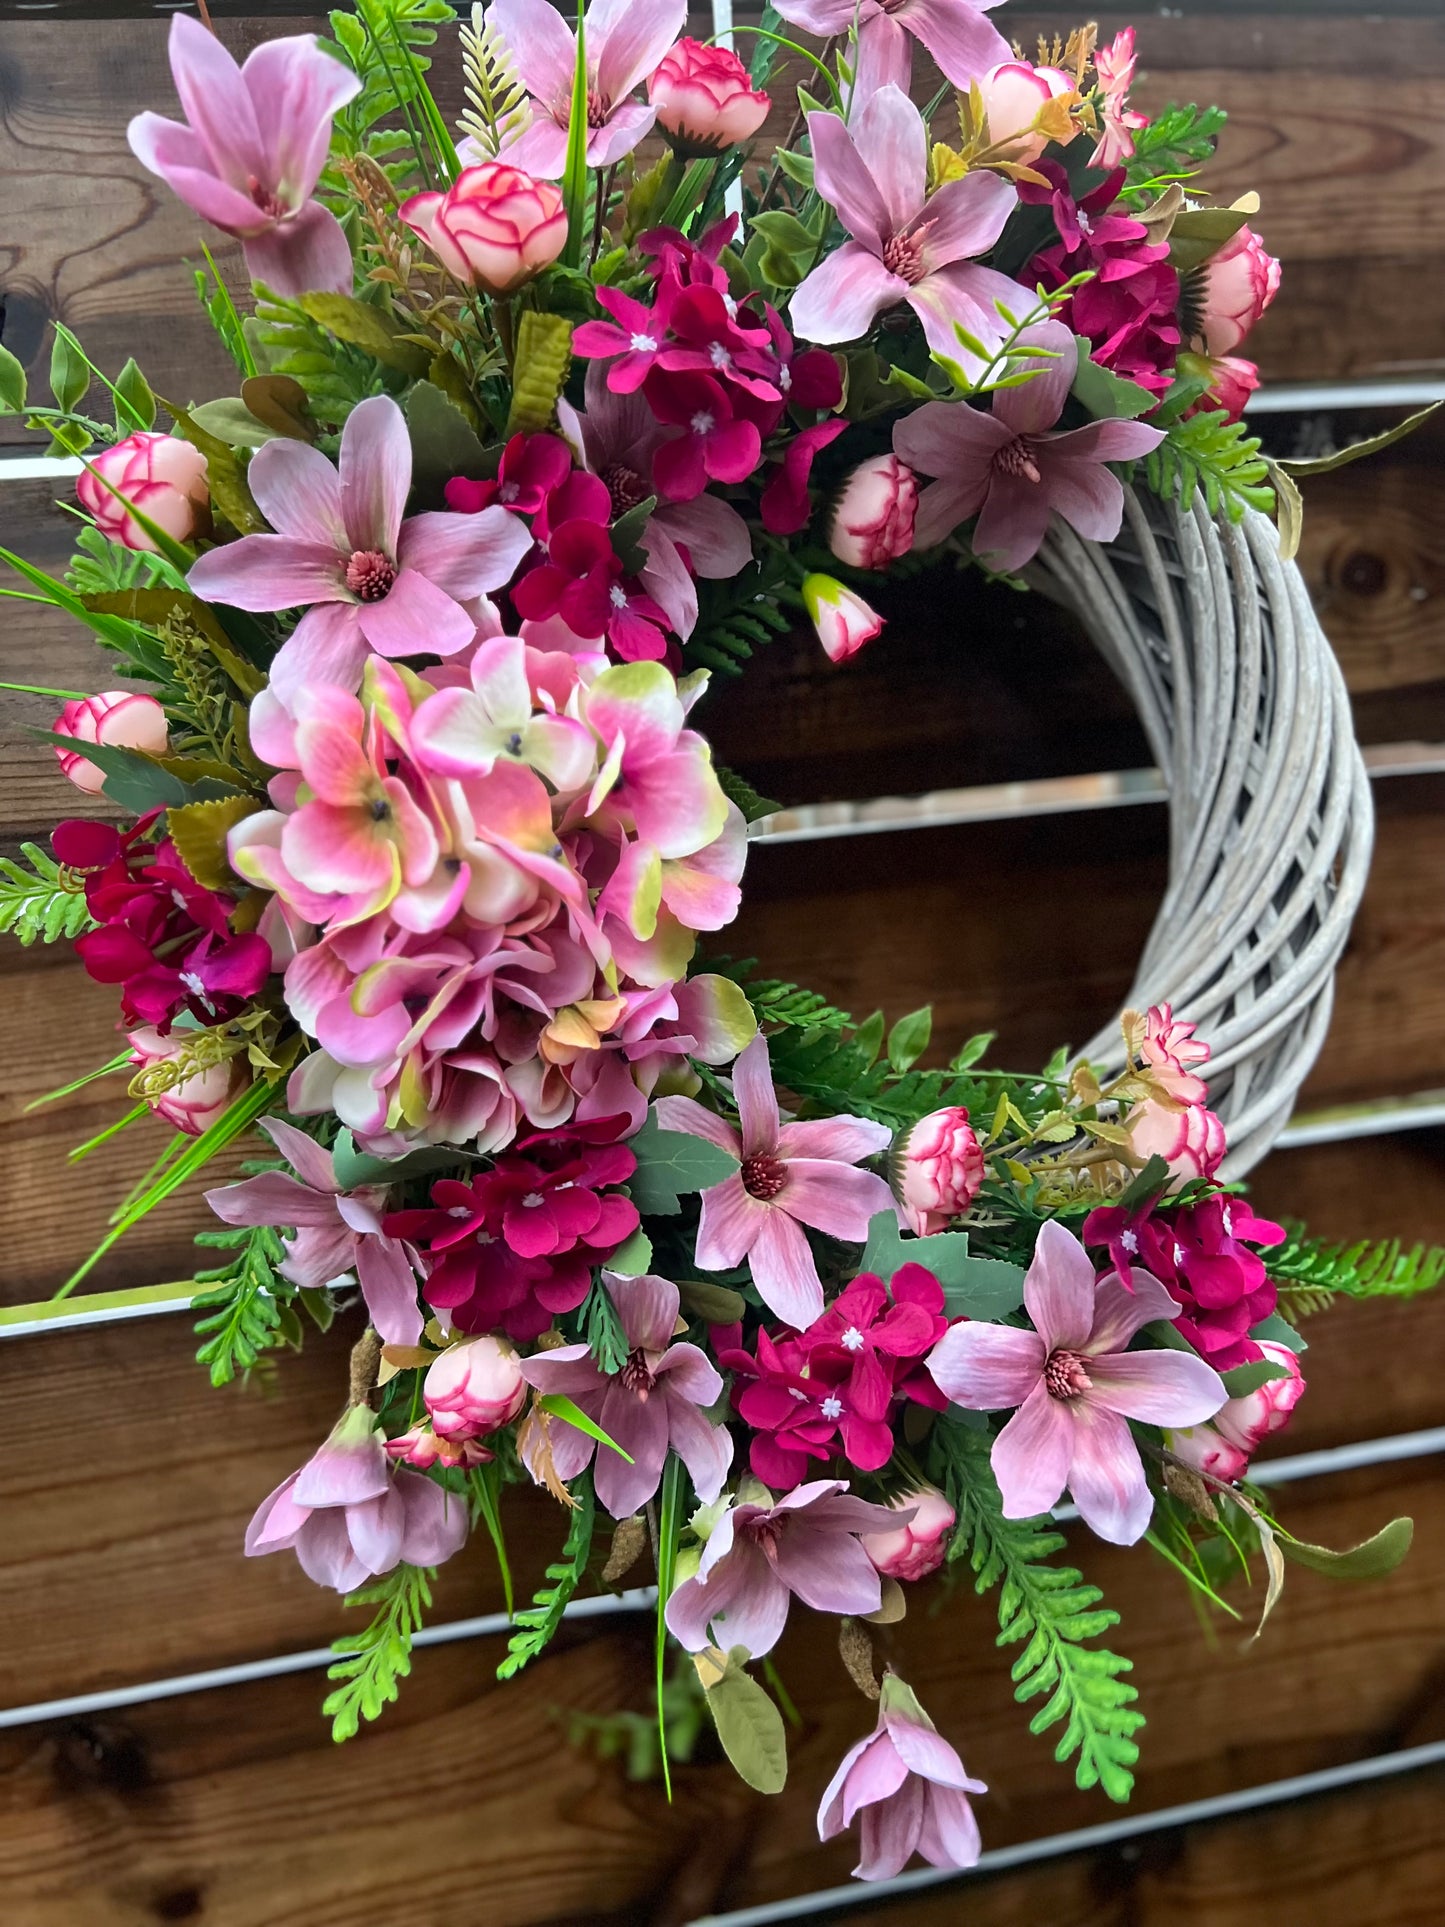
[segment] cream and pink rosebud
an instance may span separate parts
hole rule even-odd
[[[151,1110],[181,1132],[193,1136],[200,1136],[225,1113],[248,1080],[244,1058],[236,1057],[194,1072],[145,1098]],[[149,1026],[128,1034],[132,1063],[138,1073],[176,1060],[185,1046],[185,1033],[176,1033],[165,1037]]]
[[[901,1514],[912,1513],[893,1529],[863,1535],[861,1543],[879,1574],[901,1581],[919,1581],[937,1570],[944,1562],[950,1537],[956,1524],[955,1510],[939,1490],[928,1487],[904,1493],[890,1502],[890,1510]]]
[[[801,590],[807,612],[826,654],[834,663],[846,660],[882,632],[885,620],[860,596],[833,577],[813,572],[804,579]]]
[[[831,551],[840,560],[858,568],[881,570],[912,549],[919,490],[913,471],[893,453],[882,453],[859,465],[846,480],[835,505],[828,532]]]
[[[208,501],[206,455],[186,441],[160,433],[138,431],[113,445],[87,456],[88,466],[76,482],[77,499],[104,536],[132,550],[154,551],[158,545],[130,511],[133,507],[178,542],[188,542]]]
[[[1244,1396],[1228,1400],[1208,1423],[1170,1432],[1166,1437],[1170,1450],[1187,1465],[1227,1484],[1244,1477],[1254,1453],[1265,1440],[1284,1429],[1307,1386],[1297,1355],[1287,1347],[1271,1341],[1257,1341],[1262,1355],[1286,1374],[1270,1380]]]
[[[656,112],[658,126],[668,135],[676,151],[685,156],[710,156],[750,139],[765,119],[771,103],[768,94],[752,89],[746,67],[731,50],[683,37],[669,49],[648,84],[648,97]]]
[[[934,1234],[967,1211],[985,1179],[985,1158],[964,1106],[950,1106],[928,1114],[913,1127],[894,1160],[894,1188],[910,1228],[920,1236]]]
[[[528,1388],[514,1347],[494,1336],[479,1336],[456,1343],[438,1357],[428,1369],[423,1385],[423,1397],[434,1433],[450,1442],[476,1438],[495,1432],[516,1417],[525,1402]]]
[[[98,745],[131,749],[155,755],[164,754],[169,747],[168,728],[164,709],[154,697],[137,691],[112,690],[66,703],[52,727],[55,734],[70,738],[76,745]],[[55,750],[63,774],[78,788],[88,794],[100,794],[106,779],[104,771],[78,748]]]
[[[1050,100],[1075,93],[1073,78],[1056,68],[1015,61],[994,66],[979,82],[987,119],[988,141],[993,148],[1005,147],[1004,160],[1027,164],[1037,159],[1053,139],[1065,145],[1077,130],[1062,109],[1054,117],[1046,116],[1043,128],[1037,125]]]
[[[508,296],[558,259],[567,239],[568,224],[560,190],[550,181],[542,181],[503,161],[490,161],[464,170],[449,190],[414,195],[399,208],[401,219],[426,242],[447,270],[459,280],[498,296]]]

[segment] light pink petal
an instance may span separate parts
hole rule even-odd
[[[314,1509],[347,1506],[374,1498],[388,1490],[387,1463],[380,1429],[368,1429],[354,1422],[354,1413],[341,1421],[337,1429],[299,1471],[292,1493],[297,1503]]]
[[[991,354],[1013,330],[995,305],[999,299],[1020,319],[1034,307],[1037,298],[993,270],[968,262],[958,262],[934,268],[907,292],[906,298],[918,317],[931,351],[961,365],[971,380],[979,378],[985,363],[959,340],[955,324],[962,324]]]
[[[1086,540],[1108,542],[1118,535],[1123,519],[1124,493],[1122,483],[1109,469],[1094,463],[1056,459],[1047,445],[1039,447],[1040,465],[1050,508],[1066,521]]]
[[[1017,435],[1034,436],[1053,428],[1061,414],[1077,373],[1078,345],[1071,330],[1056,322],[1047,322],[1029,330],[1021,340],[1046,352],[1016,363],[1013,373],[1031,372],[1031,379],[1018,387],[997,391],[993,403],[995,415]],[[1058,444],[1050,443],[1051,452]]]
[[[399,1243],[392,1238],[368,1236],[359,1239],[356,1257],[357,1277],[370,1319],[383,1342],[406,1346],[419,1344],[424,1323],[417,1301],[417,1279]]]
[[[269,183],[294,204],[310,196],[327,158],[332,115],[358,93],[362,83],[344,62],[325,52],[314,35],[296,35],[265,41],[248,56],[241,70],[271,167]]]
[[[947,1396],[968,1409],[987,1411],[1011,1409],[1021,1405],[1039,1384],[1047,1354],[1039,1334],[1021,1328],[969,1320],[949,1327],[928,1356],[928,1371]]]
[[[986,469],[977,487],[960,487],[950,482],[938,481],[931,483],[920,492],[914,532],[914,545],[920,552],[933,547],[945,539],[964,521],[976,514],[986,494],[989,476]]]
[[[665,1400],[671,1447],[684,1462],[698,1497],[706,1504],[712,1503],[720,1493],[733,1457],[733,1440],[727,1426],[712,1424],[689,1395],[675,1396],[672,1389],[677,1376],[674,1371],[653,1396]]]
[[[779,1537],[774,1559],[778,1576],[806,1604],[820,1611],[842,1614],[866,1613],[877,1610],[881,1596],[879,1575],[858,1539],[847,1533],[809,1530],[805,1518],[800,1517],[795,1525]]]
[[[587,143],[587,162],[590,169],[595,170],[613,165],[635,149],[652,130],[656,119],[656,111],[652,106],[630,101],[614,108],[603,125],[590,131]]]
[[[885,1150],[891,1142],[892,1133],[887,1127],[866,1119],[849,1116],[840,1116],[822,1120],[795,1121],[783,1125],[778,1136],[777,1153],[785,1159],[829,1159],[852,1163]]]
[[[938,1786],[964,1791],[971,1785],[956,1750],[936,1731],[904,1716],[886,1717],[889,1737],[909,1771]]]
[[[296,702],[304,688],[318,684],[333,685],[352,692],[358,687],[369,650],[357,619],[359,606],[350,602],[318,606],[308,612],[274,658],[269,671],[271,689],[280,702],[289,708]]]
[[[609,1446],[598,1443],[594,1464],[594,1477],[597,1499],[614,1518],[626,1518],[639,1510],[657,1493],[668,1448],[668,1417],[665,1399],[654,1394],[644,1401],[614,1381],[609,1387],[599,1415],[600,1427],[634,1460],[631,1464]]]
[[[981,1856],[981,1839],[978,1824],[965,1793],[952,1788],[935,1786],[925,1788],[923,1821],[916,1849],[933,1866],[962,1869],[974,1866]],[[977,1782],[968,1781],[969,1789],[985,1791]]]
[[[244,189],[251,176],[263,186],[270,186],[266,155],[251,99],[238,66],[216,35],[189,16],[178,14],[172,18],[168,49],[173,79],[186,118],[207,151],[218,173],[234,187]]]
[[[860,1243],[866,1240],[870,1218],[880,1213],[893,1214],[895,1201],[883,1178],[849,1165],[823,1159],[788,1158],[787,1162],[788,1182],[777,1200],[778,1208],[804,1224],[838,1238]]]
[[[1061,1348],[1083,1351],[1093,1330],[1096,1283],[1094,1268],[1082,1243],[1054,1219],[1042,1225],[1024,1284],[1024,1304],[1047,1352]]]
[[[1152,451],[1163,438],[1163,432],[1145,422],[1109,419],[1090,423],[1051,438],[1049,446],[1052,453],[1074,459],[1090,461],[1121,461],[1135,459]]]
[[[774,1153],[778,1142],[780,1120],[766,1039],[760,1032],[736,1059],[732,1080],[739,1111],[744,1157]]]
[[[693,1099],[684,1097],[663,1097],[656,1101],[655,1108],[658,1125],[663,1129],[701,1137],[740,1160],[743,1155],[742,1141],[735,1129],[722,1118]]]
[[[928,200],[917,229],[923,241],[925,263],[929,270],[978,258],[992,247],[1017,203],[1017,190],[1001,176],[985,171],[973,171],[942,186]]]
[[[696,1261],[700,1268],[711,1271],[727,1270],[742,1262],[759,1239],[772,1208],[749,1196],[739,1177],[731,1177],[702,1193],[700,1221],[695,1250]]]
[[[560,124],[548,115],[542,114],[514,141],[507,144],[500,157],[506,164],[515,166],[540,180],[558,180],[564,171],[568,141],[565,124]]]
[[[840,1805],[843,1825],[851,1825],[860,1811],[890,1799],[902,1786],[908,1775],[908,1767],[893,1744],[886,1728],[881,1728],[872,1735],[859,1752],[854,1770],[849,1774]]]
[[[669,1345],[654,1366],[654,1375],[665,1384],[666,1393],[677,1402],[689,1402],[695,1407],[713,1405],[722,1394],[723,1381],[716,1368],[698,1346],[684,1341]]]
[[[350,549],[363,552],[376,551],[389,558],[398,557],[398,541],[412,474],[412,453],[406,421],[398,404],[387,395],[369,397],[354,408],[344,425],[339,461],[342,510]]]
[[[824,1306],[821,1284],[812,1252],[801,1226],[775,1206],[760,1205],[760,1225],[748,1256],[752,1279],[765,1304],[783,1322],[801,1331],[821,1316]]]
[[[268,222],[247,194],[218,176],[200,140],[190,128],[148,111],[132,118],[127,131],[128,144],[144,166],[161,177],[178,197],[205,219],[229,232],[248,233],[264,228]]]
[[[291,1474],[263,1500],[248,1524],[244,1539],[245,1556],[260,1556],[273,1551],[289,1549],[311,1516],[311,1509],[297,1504],[292,1495],[297,1474]]]
[[[711,1623],[714,1636],[725,1651],[734,1644],[743,1646],[752,1657],[762,1657],[778,1642],[786,1622],[790,1598],[786,1584],[776,1575],[762,1554],[749,1544],[736,1545],[726,1565],[727,1594],[725,1611],[713,1606]],[[715,1567],[707,1589],[716,1595],[724,1571]]]
[[[1160,1349],[1089,1358],[1086,1368],[1093,1385],[1091,1397],[1124,1417],[1170,1427],[1194,1425],[1214,1416],[1229,1397],[1219,1376],[1203,1359],[1179,1351]]]
[[[1024,1520],[1048,1511],[1058,1500],[1067,1481],[1074,1449],[1078,1400],[1064,1401],[1052,1398],[1039,1382],[995,1439],[990,1459],[1002,1498],[1004,1517]]]
[[[850,1781],[855,1767],[880,1740],[890,1756],[896,1760],[897,1756],[887,1744],[886,1737],[875,1732],[858,1742],[847,1751],[824,1792],[818,1811],[817,1824],[820,1840],[827,1841],[843,1831],[849,1823],[844,1817],[843,1798],[845,1784]]]
[[[599,91],[605,99],[619,103],[654,72],[671,45],[685,29],[687,14],[686,0],[594,0],[586,15],[589,65],[595,64]]]
[[[304,1184],[321,1193],[334,1192],[337,1188],[334,1175],[332,1155],[312,1137],[295,1126],[279,1118],[262,1118],[259,1125]]]
[[[475,625],[460,604],[414,569],[402,569],[386,595],[378,601],[359,605],[357,617],[362,632],[375,651],[392,658],[421,654],[447,655],[467,646],[475,638]]]
[[[192,565],[187,579],[194,592],[205,600],[248,611],[267,612],[340,601],[346,594],[341,564],[335,550],[327,544],[300,540],[284,534],[257,534],[208,551]]]
[[[443,1563],[462,1547],[467,1536],[468,1524],[466,1505],[459,1495],[451,1493],[419,1474],[403,1471],[396,1475],[396,1486],[404,1500],[404,1525],[400,1557],[411,1565],[433,1568]]]
[[[926,475],[944,477],[944,487],[977,492],[977,501],[964,514],[974,514],[982,501],[994,456],[1014,436],[991,414],[965,403],[928,402],[897,421],[893,431],[893,448],[900,458]]]
[[[269,1172],[205,1193],[206,1200],[217,1217],[228,1225],[268,1225],[280,1228],[333,1226],[337,1216],[334,1201],[329,1195],[320,1194],[283,1172]]]
[[[797,336],[822,346],[861,340],[879,313],[910,297],[909,283],[890,272],[869,246],[850,240],[812,271],[794,293],[789,304],[789,323]],[[957,359],[956,341],[951,350]]]
[[[292,300],[308,292],[350,293],[354,278],[354,264],[347,238],[337,218],[317,201],[307,201],[298,212],[263,233],[245,238],[243,249],[249,278],[270,288],[276,294]]]
[[[644,590],[663,610],[668,626],[684,639],[690,636],[696,624],[698,613],[697,591],[693,577],[672,536],[655,513],[648,520],[643,539],[647,557],[639,579]],[[728,506],[705,494],[696,498],[694,503],[671,505],[686,508],[712,503],[721,509]]]
[[[615,1305],[630,1348],[662,1353],[671,1342],[679,1312],[679,1295],[677,1286],[664,1278],[653,1275],[630,1277],[607,1273],[606,1287]]]
[[[878,8],[870,12],[864,7],[859,31],[857,60],[852,99],[864,101],[884,87],[892,85],[907,93],[911,86],[913,40],[896,17]],[[850,6],[842,31],[852,24],[853,11]]]
[[[655,512],[650,524],[664,529],[671,540],[685,544],[693,572],[702,578],[728,580],[740,573],[751,559],[752,551],[748,525],[735,508],[712,494],[704,494],[687,503],[671,503]]]
[[[352,1546],[346,1513],[339,1509],[313,1513],[293,1545],[299,1564],[313,1583],[331,1588],[342,1594],[352,1592],[375,1576],[374,1570],[359,1557]]]
[[[866,173],[885,204],[887,219],[884,235],[905,230],[923,208],[927,165],[927,134],[920,111],[901,88],[888,84],[865,100],[851,127],[853,145]],[[997,230],[983,245],[991,245]]]
[[[882,1802],[864,1807],[861,1825],[861,1857],[854,1876],[871,1881],[892,1878],[898,1874],[914,1852],[922,1831],[925,1788],[914,1776],[908,1776],[896,1794]]]
[[[989,568],[1001,574],[1021,569],[1037,552],[1047,532],[1051,511],[1048,489],[1041,483],[1033,483],[1026,476],[995,472],[971,539],[974,552]]]
[[[407,1515],[406,1501],[395,1485],[390,1485],[380,1496],[346,1508],[347,1533],[354,1552],[372,1574],[382,1574],[394,1568],[401,1558]]]
[[[834,114],[812,113],[806,117],[814,158],[814,180],[817,193],[834,208],[846,229],[874,256],[880,256],[894,226],[885,196],[844,122]],[[796,315],[797,294],[793,298],[794,331],[813,336]]]
[[[1067,1478],[1068,1487],[1084,1521],[1099,1537],[1116,1544],[1132,1544],[1142,1537],[1149,1525],[1153,1504],[1139,1453],[1124,1418],[1085,1395],[1068,1403],[1073,1407],[1072,1455]]]
[[[971,81],[981,78],[995,66],[1011,61],[1012,53],[1008,43],[973,4],[964,4],[959,0],[907,0],[901,15],[908,27],[918,37],[942,73],[955,87],[966,89]]]
[[[575,39],[554,8],[535,4],[535,0],[493,0],[488,12],[489,25],[505,40],[514,57],[519,74],[529,93],[550,105],[559,105],[564,112],[571,95],[576,63]],[[531,170],[527,161],[513,158],[516,149],[508,149],[508,162]],[[565,133],[561,138],[565,157]]]
[[[473,599],[507,583],[533,541],[525,523],[511,511],[494,504],[473,515],[431,512],[408,518],[401,527],[398,558],[402,568],[416,570],[458,601]]]
[[[1092,1328],[1084,1350],[1100,1355],[1125,1351],[1133,1337],[1146,1325],[1160,1319],[1173,1321],[1178,1315],[1181,1306],[1163,1284],[1150,1273],[1131,1267],[1132,1291],[1112,1272],[1098,1281],[1094,1303]]]

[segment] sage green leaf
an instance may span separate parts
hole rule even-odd
[[[571,363],[572,323],[563,316],[529,309],[522,314],[518,325],[513,367],[512,397],[506,427],[507,436],[536,433],[548,429],[555,419],[557,401],[563,390]]]
[[[1090,358],[1089,343],[1076,336],[1079,350],[1077,369],[1071,393],[1095,418],[1135,419],[1155,407],[1158,398],[1142,386],[1120,377]]]
[[[741,1294],[727,1287],[700,1280],[678,1280],[678,1289],[682,1306],[686,1312],[709,1324],[726,1325],[740,1322],[746,1310],[746,1301]]]
[[[1291,1377],[1288,1368],[1271,1359],[1266,1358],[1246,1363],[1221,1374],[1221,1378],[1230,1399],[1246,1397],[1270,1381]]]
[[[337,339],[360,349],[384,365],[416,379],[425,373],[429,359],[427,352],[413,343],[399,339],[397,325],[378,308],[346,294],[316,291],[298,297],[297,305],[313,320]]]
[[[628,1190],[641,1215],[673,1215],[681,1210],[680,1196],[710,1188],[738,1172],[738,1160],[702,1138],[661,1129],[652,1110],[642,1127],[627,1143],[637,1159],[637,1168],[628,1183]]]
[[[57,407],[62,411],[73,412],[85,397],[91,385],[91,374],[85,360],[77,351],[67,333],[57,328],[53,344],[49,378],[51,391]]]
[[[1024,1269],[1006,1261],[969,1255],[968,1234],[951,1232],[903,1239],[894,1214],[886,1211],[872,1217],[860,1270],[877,1275],[886,1282],[905,1264],[918,1263],[934,1274],[942,1285],[949,1314],[987,1321],[1003,1318],[1023,1303]]]
[[[1280,1548],[1287,1558],[1332,1578],[1352,1580],[1376,1579],[1388,1575],[1400,1565],[1409,1551],[1413,1537],[1413,1519],[1399,1516],[1366,1541],[1343,1553],[1279,1535]]]
[[[156,416],[156,398],[134,358],[129,358],[116,379],[116,425],[123,435],[137,430],[148,431],[153,428]]]
[[[1276,1311],[1251,1329],[1249,1335],[1255,1342],[1271,1342],[1282,1346],[1298,1354],[1308,1349],[1306,1341],[1294,1326]]]
[[[238,794],[237,789],[209,777],[189,782],[144,753],[115,746],[96,743],[84,745],[85,758],[105,772],[104,794],[123,808],[141,814],[155,807],[167,808]],[[36,731],[39,737],[71,751],[76,747],[72,738],[45,731]]]
[[[1436,401],[1415,412],[1396,425],[1328,455],[1318,457],[1282,460],[1275,465],[1286,474],[1294,478],[1304,478],[1333,471],[1389,447],[1412,433],[1445,406],[1445,401]]]
[[[932,1020],[932,1006],[925,1006],[899,1019],[889,1032],[887,1048],[889,1063],[893,1070],[901,1074],[909,1070],[926,1049],[931,1036]]]
[[[333,1168],[339,1190],[349,1192],[366,1186],[389,1184],[447,1169],[455,1171],[459,1161],[459,1153],[439,1146],[423,1146],[399,1159],[389,1161],[358,1151],[351,1130],[342,1128],[333,1147]]]
[[[534,1402],[536,1408],[580,1430],[600,1444],[609,1448],[629,1463],[634,1463],[633,1457],[567,1395],[559,1393],[538,1395]]]
[[[26,406],[27,394],[27,378],[24,366],[12,352],[0,343],[0,413],[11,414],[22,412]]]
[[[761,1793],[779,1793],[786,1783],[787,1763],[785,1731],[780,1711],[761,1686],[744,1670],[739,1658],[742,1648],[733,1648],[726,1672],[706,1689],[706,1700],[725,1753],[743,1781]]]
[[[404,408],[412,444],[414,485],[422,499],[440,501],[446,480],[458,475],[477,479],[486,472],[487,458],[482,443],[455,403],[430,381],[417,381],[405,396]]]
[[[653,1253],[652,1242],[640,1226],[607,1260],[605,1270],[620,1276],[637,1277],[647,1274],[652,1263]]]
[[[233,448],[256,449],[271,440],[280,438],[278,432],[262,424],[250,411],[241,398],[227,397],[200,404],[189,411],[193,422],[206,433]]]
[[[1205,263],[1244,227],[1248,218],[1247,213],[1224,208],[1204,208],[1184,209],[1174,218],[1169,235],[1169,265],[1182,275],[1187,274]]]

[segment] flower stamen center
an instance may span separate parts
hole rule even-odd
[[[1044,1367],[1043,1380],[1048,1394],[1055,1399],[1070,1400],[1091,1389],[1092,1382],[1087,1373],[1084,1360],[1078,1353],[1060,1348],[1051,1353]]]
[[[1041,473],[1036,461],[1033,443],[1027,437],[1017,437],[1000,447],[993,457],[993,467],[1002,474],[1026,480],[1034,484],[1041,483]]]
[[[621,1386],[638,1398],[639,1402],[645,1403],[655,1384],[655,1375],[650,1368],[644,1351],[640,1347],[630,1353],[619,1375]]]
[[[388,558],[378,551],[357,551],[352,553],[346,568],[346,587],[361,602],[376,602],[384,599],[394,584],[398,571]]]
[[[769,1203],[782,1192],[788,1181],[787,1166],[781,1159],[765,1154],[755,1154],[743,1160],[740,1174],[745,1191],[754,1198]]]
[[[922,243],[919,235],[894,234],[884,244],[882,260],[886,270],[913,286],[923,278],[924,272]]]

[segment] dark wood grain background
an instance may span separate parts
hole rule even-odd
[[[838,1757],[872,1717],[801,1613],[777,1659],[803,1720],[785,1796],[760,1801],[706,1754],[678,1773],[675,1803],[566,1742],[560,1714],[647,1704],[648,1624],[624,1617],[567,1628],[553,1653],[501,1690],[495,1639],[430,1648],[381,1725],[338,1752],[319,1721],[320,1676],[306,1673],[0,1732],[0,1918],[7,1927],[126,1927],[182,1919],[220,1927],[506,1927],[578,1921],[668,1923],[824,1888],[847,1876],[849,1844],[816,1845],[812,1812]],[[285,1361],[274,1391],[213,1393],[194,1364],[187,1320],[171,1318],[1,1344],[0,1706],[17,1706],[306,1649],[341,1630],[339,1607],[284,1560],[243,1561],[239,1536],[256,1500],[309,1451],[336,1412],[347,1332]],[[1261,192],[1260,232],[1286,262],[1283,293],[1255,340],[1267,381],[1338,388],[1324,411],[1261,418],[1277,449],[1348,439],[1381,420],[1372,383],[1445,379],[1445,33],[1438,0],[1362,9],[1340,0],[1248,7],[1211,0],[1139,20],[1144,101],[1219,100],[1232,115],[1211,177],[1218,193]],[[1026,1064],[1092,1032],[1122,997],[1165,876],[1166,811],[1152,803],[757,848],[733,948],[863,1010],[935,1001],[940,1039],[997,1027],[999,1060]],[[1148,1716],[1136,1803],[1147,1811],[1445,1737],[1445,1477],[1431,1456],[1292,1485],[1284,1516],[1303,1538],[1348,1544],[1400,1510],[1418,1519],[1414,1556],[1383,1588],[1344,1591],[1297,1570],[1264,1639],[1245,1653],[1234,1631],[1206,1638],[1176,1577],[1146,1554],[1081,1543],[1077,1554],[1118,1609]],[[1407,744],[1426,773],[1378,781],[1379,851],[1306,1109],[1445,1088],[1445,441],[1429,433],[1309,489],[1302,565],[1350,683],[1361,738],[1397,765]],[[804,637],[779,643],[711,703],[719,755],[794,805],[1143,768],[1148,755],[1127,704],[1076,627],[1040,602],[962,578],[900,585],[885,638],[841,670]],[[35,361],[57,316],[111,369],[135,351],[160,391],[198,399],[234,386],[190,293],[197,224],[128,154],[124,124],[143,105],[171,111],[162,17],[147,5],[0,6],[0,285],[6,345]],[[1445,1878],[1439,1780],[1424,1774],[865,1908],[856,1918],[897,1927],[1046,1920],[1067,1927],[1439,1922]],[[0,1293],[12,1304],[52,1291],[96,1240],[114,1199],[160,1148],[142,1127],[76,1169],[64,1153],[114,1117],[117,1092],[95,1087],[28,1117],[29,1100],[114,1052],[114,1000],[61,955],[0,945]],[[888,1637],[898,1663],[992,1791],[980,1813],[991,1846],[1108,1819],[1105,1802],[1078,1794],[1012,1701],[988,1606],[961,1591],[930,1615],[926,1596]],[[1341,1308],[1316,1325],[1291,1452],[1445,1425],[1445,1303]],[[1258,1203],[1334,1234],[1445,1238],[1445,1132],[1428,1128],[1276,1153],[1257,1174]],[[48,721],[52,704],[9,697],[0,731],[0,846],[37,836],[81,804],[22,725]],[[101,687],[103,664],[84,632],[18,603],[0,615],[0,673],[10,680]],[[144,1224],[91,1280],[99,1288],[188,1276],[200,1206],[188,1196]],[[52,479],[15,480],[0,467],[0,541],[53,568],[73,539]],[[437,1620],[495,1610],[502,1602],[480,1545],[442,1575]],[[559,1532],[548,1500],[517,1494],[508,1526],[524,1578],[536,1576]],[[317,16],[298,6],[214,4],[233,50]],[[1025,43],[1071,15],[1039,7],[995,16]]]

